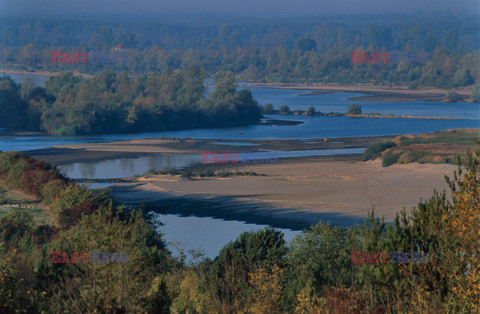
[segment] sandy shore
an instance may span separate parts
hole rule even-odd
[[[408,210],[417,205],[420,198],[427,199],[432,195],[433,189],[442,190],[447,188],[444,178],[445,174],[452,175],[456,167],[452,165],[442,164],[418,164],[396,165],[386,168],[382,167],[380,161],[360,162],[358,156],[330,157],[317,157],[284,159],[278,164],[246,165],[233,167],[228,170],[252,171],[268,175],[264,177],[255,177],[247,176],[222,179],[210,179],[188,180],[179,176],[163,175],[149,175],[134,183],[124,183],[116,185],[113,190],[118,199],[123,202],[137,204],[146,202],[169,207],[164,211],[171,213],[204,216],[212,216],[225,219],[235,219],[258,223],[266,223],[279,227],[297,229],[305,228],[321,220],[330,222],[337,225],[351,225],[363,222],[374,205],[377,215],[385,215],[386,221],[392,222],[396,213],[404,207]]]
[[[315,85],[273,84],[246,83],[240,86],[263,86],[271,88],[310,90],[311,92],[303,96],[326,94],[342,92],[347,93],[361,93],[368,94],[365,96],[357,96],[348,98],[348,100],[359,101],[397,102],[424,101],[442,101],[447,91],[442,89],[434,89],[412,90],[405,86],[390,86],[368,85]],[[470,90],[463,89],[454,91],[466,99],[470,98]]]
[[[434,189],[441,190],[448,189],[444,179],[445,174],[451,176],[456,166],[445,164],[411,164],[382,167],[380,160],[361,162],[361,155],[338,155],[309,157],[279,158],[277,164],[200,164],[195,167],[208,167],[215,170],[252,171],[266,176],[240,176],[228,178],[187,179],[180,176],[164,175],[149,175],[135,181],[115,184],[112,191],[119,201],[129,204],[149,203],[162,208],[162,212],[185,215],[193,215],[243,221],[299,230],[323,220],[333,224],[350,226],[364,221],[374,205],[378,216],[385,215],[386,222],[392,222],[396,213],[405,207],[410,211],[421,198],[426,199],[432,195]],[[273,150],[300,150],[364,147],[376,142],[387,140],[393,137],[365,137],[309,140],[257,140],[243,141],[256,146],[237,146],[219,145],[217,140],[179,140],[151,139],[101,143],[77,144],[27,152],[30,156],[58,164],[69,164],[76,162],[141,156],[142,155],[199,153],[204,150],[214,152],[257,151],[266,149]]]
[[[201,154],[202,151],[210,151],[214,153],[221,153],[226,152],[233,153],[258,152],[266,150],[280,150],[284,151],[336,149],[367,147],[372,144],[393,139],[395,136],[379,136],[377,137],[370,137],[319,139],[312,139],[304,140],[296,139],[290,140],[286,139],[266,140],[176,140],[158,139],[150,139],[119,141],[114,142],[74,144],[54,147],[45,149],[32,150],[25,152],[31,157],[58,165],[64,165],[79,162],[97,161],[122,158],[133,158],[158,154],[168,155],[185,154]],[[232,142],[237,143],[242,142],[246,144],[255,144],[252,146],[222,145],[217,142],[225,144]]]

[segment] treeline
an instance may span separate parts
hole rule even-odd
[[[195,261],[187,265],[184,252],[180,251],[180,257],[172,257],[161,234],[156,233],[145,211],[128,210],[119,205],[105,191],[89,189],[67,182],[56,169],[10,151],[0,155],[0,176],[2,184],[28,191],[43,199],[53,217],[54,225],[34,225],[32,216],[23,209],[13,209],[0,218],[0,309],[1,313],[20,312],[103,312],[246,313],[308,313],[321,312],[344,313],[437,312],[480,312],[480,242],[478,238],[480,206],[480,150],[474,155],[469,153],[452,180],[448,180],[452,193],[452,200],[448,199],[445,192],[435,193],[429,200],[421,201],[409,216],[403,209],[391,225],[386,225],[371,213],[370,218],[362,227],[342,228],[320,223],[298,235],[287,245],[282,233],[271,228],[244,233],[223,247],[214,261],[201,259],[201,254],[195,254]],[[52,263],[51,251],[74,252],[120,252],[128,254],[128,263]],[[401,255],[385,261],[384,254],[392,252]],[[422,256],[423,263],[413,259],[414,253]],[[413,253],[406,258],[402,253]]]
[[[193,67],[183,71],[166,69],[159,75],[155,73],[134,79],[127,76],[126,72],[116,73],[111,70],[106,70],[87,80],[76,77],[70,72],[46,80],[45,88],[36,86],[28,80],[18,86],[10,77],[0,78],[0,127],[19,128],[34,130],[42,130],[54,135],[71,135],[155,131],[243,125],[257,123],[261,117],[260,108],[249,90],[235,91],[235,76],[229,72],[221,71],[216,74],[214,89],[206,99],[204,82],[206,74],[201,70]]]
[[[192,66],[204,68],[209,75],[222,70],[232,71],[241,80],[267,82],[360,84],[364,83],[407,85],[412,88],[425,87],[450,88],[468,86],[480,81],[480,70],[478,66],[480,55],[478,43],[475,35],[477,31],[476,20],[468,18],[463,19],[442,17],[422,19],[392,16],[390,21],[385,17],[372,18],[368,23],[360,19],[344,20],[340,23],[327,22],[305,23],[294,21],[283,24],[273,21],[256,24],[199,25],[193,26],[125,23],[120,25],[101,22],[85,25],[78,21],[38,21],[9,19],[1,24],[4,44],[0,50],[0,65],[4,68],[28,71],[76,71],[93,74],[107,67],[137,75],[164,70],[168,68],[187,69]],[[128,56],[128,62],[107,65],[90,62],[73,64],[61,63],[52,63],[52,50],[64,53],[100,51],[110,52],[116,44],[122,44]],[[427,52],[429,56],[426,65],[416,62],[400,63],[352,64],[352,51],[362,51],[367,53],[390,52],[395,50],[410,53]],[[382,27],[376,26],[375,21],[379,22]]]
[[[472,12],[471,16],[425,16],[397,14],[359,16],[324,16],[316,17],[256,19],[227,16],[221,20],[213,21],[210,15],[195,21],[189,16],[177,16],[175,21],[167,21],[168,16],[154,21],[134,21],[123,18],[119,21],[69,19],[27,18],[13,18],[3,17],[0,21],[0,46],[12,48],[24,47],[28,44],[36,44],[39,48],[54,47],[86,48],[97,50],[109,49],[121,43],[126,48],[130,48],[143,50],[154,46],[163,47],[168,50],[181,49],[201,50],[210,48],[217,49],[223,46],[248,48],[253,47],[264,48],[268,50],[281,46],[291,50],[304,45],[299,39],[311,39],[315,41],[317,51],[323,54],[335,45],[345,48],[351,45],[366,47],[371,44],[391,50],[402,50],[407,46],[416,51],[423,49],[428,52],[433,52],[437,46],[442,46],[450,53],[475,50],[479,48],[477,38],[477,12]],[[5,48],[2,52],[10,51]]]
[[[91,63],[52,63],[51,51],[59,51],[66,53],[86,51],[77,49],[50,47],[39,50],[38,46],[30,44],[22,48],[12,50],[11,61],[3,62],[3,67],[13,69],[26,71],[76,71],[93,74],[107,68],[139,75],[146,73],[163,71],[168,68],[188,69],[192,66],[204,68],[207,73],[214,73],[225,70],[234,72],[239,80],[260,82],[303,83],[312,83],[365,84],[369,83],[384,84],[407,85],[411,88],[432,87],[448,89],[458,87],[465,87],[480,82],[480,71],[478,65],[479,51],[460,54],[448,53],[446,49],[439,46],[428,56],[428,62],[422,64],[416,61],[401,63],[352,63],[352,51],[362,51],[371,54],[375,52],[389,52],[386,48],[377,45],[359,46],[352,45],[342,49],[339,44],[329,49],[322,55],[312,49],[303,51],[299,48],[292,50],[282,47],[277,47],[270,50],[255,48],[232,48],[225,46],[203,50],[175,50],[171,51],[155,46],[143,50],[129,49],[127,62],[111,64]],[[408,51],[415,51],[410,48],[404,48]]]

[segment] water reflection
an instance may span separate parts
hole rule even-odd
[[[76,163],[59,167],[67,176],[73,179],[78,179],[82,178],[89,179],[108,179],[132,177],[136,175],[141,175],[151,170],[161,171],[173,168],[177,169],[181,169],[192,165],[201,163],[202,159],[202,154],[183,154],[179,155],[161,155],[133,158],[125,158],[102,161],[96,161]],[[343,149],[307,150],[283,151],[274,151],[239,153],[239,161],[245,160],[279,158],[313,156],[320,156],[344,154],[359,154],[364,152],[365,148],[347,148]]]
[[[157,229],[165,234],[165,238],[170,244],[174,241],[180,241],[186,250],[203,250],[205,253],[205,257],[213,258],[218,255],[221,248],[229,242],[237,238],[242,232],[263,229],[266,225],[249,224],[238,221],[229,221],[205,217],[183,217],[171,214],[157,214],[156,220],[165,224]],[[286,241],[290,241],[294,236],[301,232],[287,229],[275,228],[275,229],[283,232]],[[170,245],[171,252],[176,253],[172,246]]]

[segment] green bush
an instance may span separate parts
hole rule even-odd
[[[472,88],[471,93],[471,98],[476,102],[480,102],[480,85],[476,85]]]
[[[66,187],[66,183],[61,180],[55,180],[49,182],[45,185],[43,187],[41,191],[40,190],[40,195],[45,203],[48,205],[52,203],[55,198],[60,195],[60,194]]]
[[[281,268],[285,267],[285,257],[287,250],[282,232],[277,231],[270,227],[264,229],[250,232],[244,232],[235,240],[230,242],[221,249],[218,256],[214,261],[207,275],[207,282],[211,292],[218,299],[219,307],[218,312],[223,312],[221,308],[227,312],[238,312],[234,310],[246,308],[253,297],[253,293],[252,288],[249,282],[249,274],[259,269],[275,265]]]
[[[1,240],[8,242],[11,241],[18,241],[30,231],[34,226],[33,217],[27,210],[21,209],[13,209],[4,215],[0,220],[0,230]]]
[[[310,106],[306,112],[308,116],[312,116],[315,115],[316,111],[314,107],[312,105],[311,108]]]
[[[361,114],[362,112],[361,106],[357,105],[359,104],[353,103],[355,104],[352,104],[348,107],[347,112],[348,114],[357,115]]]
[[[356,270],[351,265],[351,251],[360,250],[361,246],[361,242],[359,229],[355,228],[345,228],[337,226],[332,226],[328,223],[320,222],[301,233],[297,234],[289,243],[289,252],[287,255],[288,266],[286,275],[289,289],[287,292],[290,304],[295,302],[295,297],[301,290],[307,286],[312,287],[319,297],[321,292],[328,287],[342,285],[347,285],[352,282]]]
[[[290,108],[286,105],[282,105],[279,109],[279,114],[284,115],[290,113]]]
[[[273,113],[274,112],[274,108],[272,104],[270,103],[266,103],[263,108],[262,111],[262,113],[267,114]]]
[[[0,153],[0,174],[4,174],[8,172],[13,166],[17,161],[19,159],[24,156],[23,154],[18,152],[9,151],[7,152]]]
[[[381,143],[376,143],[368,147],[363,154],[362,159],[364,161],[370,160],[374,160],[378,158],[380,153],[384,151],[389,148],[396,146],[396,144],[392,141],[389,141]]]
[[[396,163],[399,157],[400,156],[396,154],[389,150],[383,155],[382,160],[382,165],[383,167],[387,167],[391,165]]]
[[[26,160],[22,159],[21,160],[17,160],[12,166],[8,172],[6,179],[9,185],[13,187],[20,188],[24,187],[23,186],[23,179],[25,170],[27,169],[29,165]]]
[[[66,189],[61,192],[57,198],[54,198],[51,204],[51,210],[54,216],[55,222],[62,228],[68,228],[76,224],[81,219],[81,212],[78,212],[82,209],[85,214],[91,214],[103,205],[106,206],[113,201],[108,192],[104,190],[92,190],[82,185],[77,184],[73,184],[66,187]]]
[[[91,313],[101,309],[113,313],[147,313],[146,308],[150,307],[151,313],[163,313],[158,308],[168,307],[170,301],[166,292],[155,289],[155,282],[163,275],[172,268],[173,263],[166,248],[166,244],[161,234],[156,232],[154,227],[148,224],[139,212],[132,212],[128,219],[121,219],[114,211],[107,209],[101,209],[95,214],[86,216],[76,225],[69,229],[60,231],[56,239],[43,247],[47,254],[35,265],[42,270],[36,274],[37,285],[36,290],[46,292],[48,297],[43,304],[45,312],[56,313],[74,312]],[[88,253],[88,263],[66,264],[56,264],[51,262],[51,251]],[[91,252],[114,253],[127,254],[127,263],[120,263],[111,261],[107,263],[93,263]],[[65,289],[64,286],[74,286],[74,289]]]
[[[456,102],[461,100],[461,98],[458,93],[457,93],[453,91],[449,91],[445,94],[444,101],[449,102]]]

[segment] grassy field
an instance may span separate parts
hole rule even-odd
[[[0,218],[7,213],[12,210],[24,210],[30,213],[34,218],[35,224],[48,224],[50,220],[49,216],[44,205],[38,200],[31,196],[19,191],[11,189],[6,188],[0,185]]]
[[[392,141],[395,146],[375,143],[368,151],[370,153],[364,155],[364,161],[378,158],[382,158],[384,167],[396,163],[411,163],[415,162],[424,163],[446,163],[455,164],[457,160],[457,156],[465,153],[467,149],[476,150],[479,145],[480,129],[454,129],[452,130],[438,131],[434,133],[421,134],[417,135],[402,135],[397,137]]]

